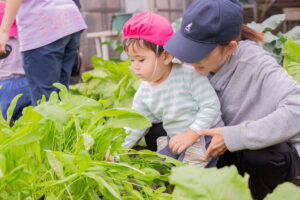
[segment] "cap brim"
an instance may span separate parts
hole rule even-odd
[[[209,55],[209,53],[215,49],[218,45],[218,44],[196,42],[192,40],[187,38],[182,34],[180,30],[179,30],[165,43],[164,48],[164,49],[175,57],[186,63],[195,63],[200,61],[204,58]]]

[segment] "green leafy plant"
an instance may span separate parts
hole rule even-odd
[[[274,30],[280,25],[281,25],[285,18],[285,14],[277,14],[279,15],[274,15],[264,21],[264,22],[260,23],[252,22],[246,25],[258,32],[264,33],[265,42],[263,45],[264,49],[270,53],[278,62],[278,63],[282,63],[283,60],[282,49],[284,45],[288,38],[293,36],[296,40],[300,40],[300,26],[297,26],[288,32],[284,34],[280,32],[276,35],[272,34],[271,30],[272,31]]]
[[[174,199],[183,200],[181,199],[192,200],[208,199],[221,200],[252,200],[250,192],[248,188],[248,180],[249,176],[247,175],[243,177],[239,175],[237,169],[233,166],[229,167],[225,167],[221,169],[213,168],[208,169],[195,167],[196,166],[183,166],[183,167],[172,168],[172,173],[170,177],[170,183],[174,184],[175,186],[173,195]]]
[[[165,187],[165,183],[168,179],[172,165],[183,165],[177,161],[150,151],[137,151],[125,149],[121,147],[127,134],[123,128],[124,126],[134,128],[146,128],[151,125],[150,121],[140,113],[127,109],[108,109],[105,101],[97,101],[83,96],[71,95],[63,85],[55,84],[61,90],[59,94],[53,92],[48,101],[42,100],[37,107],[27,107],[22,116],[11,128],[7,120],[6,122],[0,114],[0,199],[10,200],[21,199],[119,199],[149,199],[151,195],[158,197],[153,199],[170,199],[172,195],[164,192],[172,190]],[[104,160],[107,149],[116,162]],[[11,103],[9,110],[13,110],[19,97],[18,95]]]
[[[140,84],[141,80],[131,71],[130,67],[130,61],[119,62],[110,60],[110,61],[105,60],[99,57],[93,57],[94,70],[88,71],[82,74],[82,78],[85,83],[81,83],[74,85],[70,86],[70,91],[74,94],[78,94],[83,95],[96,100],[106,100],[110,103],[110,107],[131,107],[132,102],[134,95]]]
[[[275,188],[275,189],[272,193],[267,195],[265,199],[266,200],[280,200],[285,199],[294,200],[298,200],[300,196],[300,188],[291,183],[287,182],[282,184],[281,184]]]
[[[294,41],[293,37],[292,37],[288,39],[284,46],[282,53],[284,57],[283,65],[284,67],[291,76],[299,83],[300,83],[300,40],[296,41]]]

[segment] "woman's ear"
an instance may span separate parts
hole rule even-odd
[[[164,63],[165,65],[169,65],[172,61],[174,57],[166,51],[164,50],[162,54]]]
[[[232,55],[235,51],[237,49],[238,45],[237,41],[231,41],[226,47],[226,55],[228,56]]]

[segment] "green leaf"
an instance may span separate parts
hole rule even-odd
[[[12,118],[14,110],[16,106],[18,100],[22,95],[23,94],[18,94],[20,95],[15,96],[11,102],[9,107],[7,111],[7,120],[6,120],[8,124],[9,124]]]
[[[252,200],[250,192],[248,188],[248,180],[249,176],[241,177],[238,173],[237,169],[233,166],[229,167],[225,167],[221,169],[211,168],[201,168],[194,166],[190,165],[188,166],[178,167],[172,169],[172,173],[170,177],[170,183],[175,184],[175,196],[179,199],[178,195],[182,195],[186,197],[193,198],[198,200],[203,199],[212,199],[235,200]]]
[[[293,38],[289,38],[285,44],[283,50],[283,54],[284,58],[283,65],[286,70],[287,70],[288,74],[292,76],[299,84],[300,82],[300,41],[294,41]]]
[[[1,179],[4,175],[6,172],[6,163],[7,165],[6,161],[6,157],[0,152],[0,181]]]
[[[264,27],[263,24],[260,24],[253,21],[253,22],[247,24],[247,26],[253,29],[258,32],[260,32],[260,33],[264,31]]]
[[[50,120],[59,125],[62,126],[66,125],[69,122],[70,118],[66,110],[59,106],[55,105],[50,105],[46,103],[43,103],[34,108],[34,112],[35,111],[42,115],[46,119]]]
[[[264,31],[271,31],[275,29],[280,25],[281,25],[284,20],[286,16],[285,14],[276,14],[278,15],[274,15],[265,20],[262,24],[264,28],[263,32]]]
[[[35,154],[37,159],[39,162],[40,163],[42,163],[41,151],[40,144],[37,140],[36,142],[33,142],[30,146]]]
[[[83,81],[87,81],[92,78],[97,78],[99,79],[104,78],[108,75],[107,72],[103,71],[103,69],[99,68],[89,71],[83,73],[82,75],[82,79]]]
[[[287,60],[292,61],[299,63],[300,63],[300,40],[296,41],[291,37],[292,38],[288,38],[287,42],[286,42],[282,51],[282,53],[285,59],[289,59]]]
[[[144,200],[143,196],[137,191],[134,190],[132,184],[128,183],[125,183],[124,186],[124,188],[127,192],[133,199]]]
[[[57,200],[57,198],[52,192],[51,194],[46,196],[46,200]]]
[[[285,199],[292,200],[299,200],[300,194],[300,188],[291,183],[288,182],[278,185],[272,193],[267,195],[264,200],[281,200]]]
[[[85,174],[85,176],[95,180],[97,183],[101,192],[104,194],[106,193],[104,189],[105,187],[108,190],[111,195],[112,198],[115,199],[121,199],[120,195],[102,178],[100,177],[102,176],[99,176],[93,173],[83,173],[84,176]]]
[[[100,119],[104,117],[113,117],[113,118],[109,120],[106,124],[107,127],[115,128],[119,128],[128,127],[136,129],[144,129],[149,127],[152,125],[149,119],[144,116],[144,115],[137,111],[132,110],[123,108],[124,109],[109,109],[101,111],[96,115],[95,120]]]
[[[142,171],[146,174],[145,175],[139,174],[141,173],[136,173],[134,176],[138,179],[140,180],[151,181],[160,177],[160,173],[154,169],[150,168],[144,168],[140,170]]]
[[[56,174],[60,179],[64,179],[63,166],[63,165],[59,159],[58,159],[54,153],[48,150],[46,150],[48,161],[50,165]]]
[[[31,143],[39,140],[45,136],[48,132],[47,131],[47,125],[43,124],[33,123],[22,127],[19,129],[18,130],[16,134],[2,142],[2,143],[0,146],[0,150],[2,150],[12,145],[19,145]]]
[[[277,28],[284,20],[286,16],[284,15],[286,14],[277,14],[279,15],[274,15],[265,20],[264,22],[260,24],[253,21],[253,22],[247,24],[247,26],[248,26],[253,29],[260,33],[262,32],[271,31]]]
[[[90,156],[87,151],[80,151],[78,154],[77,158],[78,166],[79,173],[81,173],[85,171],[90,165],[91,164],[91,160]]]
[[[265,42],[269,43],[278,39],[278,37],[274,35],[269,31],[267,31],[264,35]]]
[[[300,40],[300,26],[295,26],[295,27],[291,29],[291,30],[284,34],[284,37],[287,38],[293,37],[295,41],[296,40]]]
[[[83,133],[82,136],[84,140],[84,142],[85,150],[87,151],[94,145],[94,141],[93,137],[89,134],[87,133]]]

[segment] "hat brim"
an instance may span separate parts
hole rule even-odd
[[[190,39],[189,39],[182,34],[180,30],[179,30],[168,40],[164,46],[164,48],[166,51],[182,61],[188,63],[195,63],[200,61],[203,59],[218,46],[218,44],[210,43],[204,43],[196,42]]]

